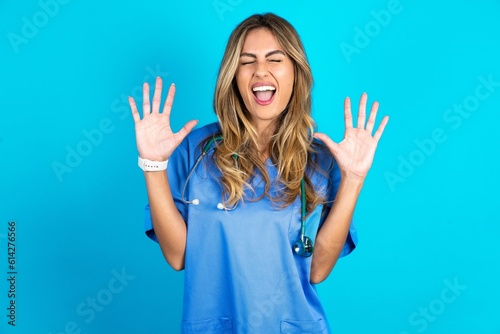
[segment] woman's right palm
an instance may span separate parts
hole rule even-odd
[[[141,120],[135,101],[132,97],[129,97],[129,103],[131,108],[135,126],[137,148],[141,158],[156,161],[164,161],[168,159],[176,148],[193,128],[197,124],[197,120],[192,120],[186,123],[182,129],[175,134],[170,127],[170,116],[175,94],[175,84],[170,86],[162,113],[159,112],[161,103],[162,81],[160,77],[157,77],[152,106],[152,111],[149,99],[149,87],[148,83],[144,83],[143,88],[143,119]]]

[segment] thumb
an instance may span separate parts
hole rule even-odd
[[[330,137],[323,133],[314,133],[313,136],[318,139],[322,141],[325,144],[332,154],[332,155],[336,156],[336,155],[338,151],[338,144],[329,138]]]
[[[198,120],[191,120],[187,122],[175,135],[176,138],[179,143],[183,141],[183,140],[191,131],[198,123]]]

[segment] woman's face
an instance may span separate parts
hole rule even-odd
[[[236,74],[236,79],[238,88],[244,103],[251,116],[252,123],[259,129],[269,126],[281,114],[288,104],[293,90],[294,78],[294,67],[292,61],[286,54],[276,39],[272,32],[265,28],[258,28],[248,32],[242,50]]]

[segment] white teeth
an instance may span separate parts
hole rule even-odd
[[[272,86],[258,86],[251,89],[254,91],[265,91],[272,90],[272,91],[276,90],[276,88]]]

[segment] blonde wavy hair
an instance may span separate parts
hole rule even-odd
[[[311,93],[313,78],[304,48],[297,32],[288,21],[272,13],[251,15],[238,25],[230,35],[220,67],[214,95],[214,109],[219,121],[223,140],[218,142],[213,156],[215,163],[222,173],[221,180],[226,205],[231,206],[244,199],[245,189],[252,189],[248,181],[259,172],[265,183],[264,192],[251,200],[259,200],[266,196],[281,208],[290,206],[301,192],[301,180],[305,178],[307,209],[308,213],[322,200],[312,185],[309,177],[317,166],[312,160],[313,148],[312,136],[315,124],[311,116]],[[269,193],[271,182],[258,148],[257,133],[250,120],[250,115],[244,104],[236,83],[235,76],[238,68],[240,56],[247,33],[257,28],[265,28],[271,31],[287,55],[292,60],[294,69],[294,87],[289,103],[279,117],[275,131],[269,144],[269,157],[278,170],[276,193],[272,195]]]

